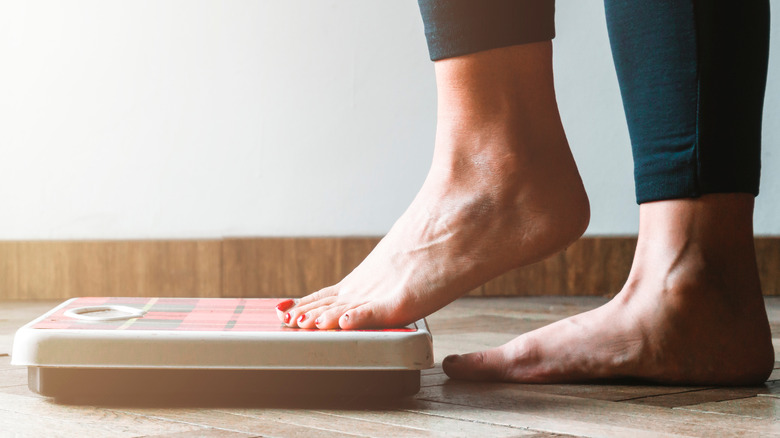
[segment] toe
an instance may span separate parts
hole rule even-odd
[[[392,319],[394,314],[390,307],[378,302],[370,302],[346,311],[339,319],[339,326],[343,329],[364,329],[384,327],[383,328],[406,325],[401,321]],[[405,314],[401,310],[399,314]]]
[[[338,328],[338,316],[345,311],[347,307],[343,305],[337,305],[335,302],[335,296],[334,298],[310,305],[315,307],[304,309],[297,322],[298,327],[310,329],[331,329]],[[327,315],[329,314],[335,314],[334,318]],[[301,315],[304,319],[299,319]],[[327,305],[321,305],[327,302]]]
[[[314,323],[315,319],[312,315],[313,312],[304,312],[300,313],[295,321],[297,326],[300,328],[314,328]]]
[[[295,300],[290,299],[279,302],[275,308],[276,315],[283,324],[285,321],[285,316],[289,310],[295,306],[296,304]]]
[[[320,313],[327,309],[327,307],[335,302],[336,298],[335,296],[333,297],[326,297],[318,301],[307,304],[299,304],[293,308],[292,308],[283,316],[283,320],[289,327],[314,328],[314,320]]]
[[[448,376],[454,379],[475,380],[483,381],[487,380],[492,381],[501,381],[506,380],[506,376],[507,360],[503,352],[499,347],[487,350],[468,354],[447,356],[442,363],[443,369]]]
[[[320,329],[335,329],[339,328],[339,319],[345,312],[353,307],[344,303],[343,305],[335,305],[330,307],[319,314],[314,321],[315,326]]]

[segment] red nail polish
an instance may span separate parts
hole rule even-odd
[[[315,319],[314,323],[315,325],[319,325],[321,322],[319,318],[318,318],[316,319]]]
[[[349,319],[349,315],[347,314],[345,314],[341,317],[344,322],[347,322]]]
[[[306,314],[302,314],[298,319],[298,323],[302,323],[306,318]]]
[[[287,323],[289,323],[291,319],[291,317],[290,313],[286,313],[284,318],[284,322]]]
[[[288,310],[290,308],[294,305],[294,300],[290,299],[288,299],[277,304],[276,309],[283,312],[284,311]]]

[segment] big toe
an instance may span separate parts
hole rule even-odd
[[[506,380],[507,360],[503,351],[499,348],[494,348],[488,350],[472,353],[460,355],[451,355],[446,357],[442,364],[444,372],[450,377],[454,379],[475,380],[483,381],[487,380],[494,381],[501,381]]]
[[[378,302],[370,302],[351,309],[345,312],[339,319],[339,326],[343,329],[369,329],[373,328],[401,326],[406,325],[404,321],[397,318],[397,314],[391,307],[384,303]]]

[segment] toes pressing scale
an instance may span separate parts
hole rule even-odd
[[[212,396],[346,396],[404,396],[418,393],[420,385],[420,370],[433,367],[432,338],[424,320],[396,329],[374,330],[313,330],[289,328],[279,324],[275,309],[278,299],[178,298],[72,298],[18,330],[14,339],[11,364],[28,367],[28,382],[30,389],[42,395],[63,399],[121,396],[163,397]]]

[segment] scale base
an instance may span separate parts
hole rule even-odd
[[[59,401],[102,400],[211,400],[242,400],[271,401],[279,398],[304,399],[308,397],[345,399],[403,397],[416,394],[420,388],[420,370],[278,370],[192,369],[140,369],[28,367],[28,385],[31,390],[41,395],[54,398]]]

